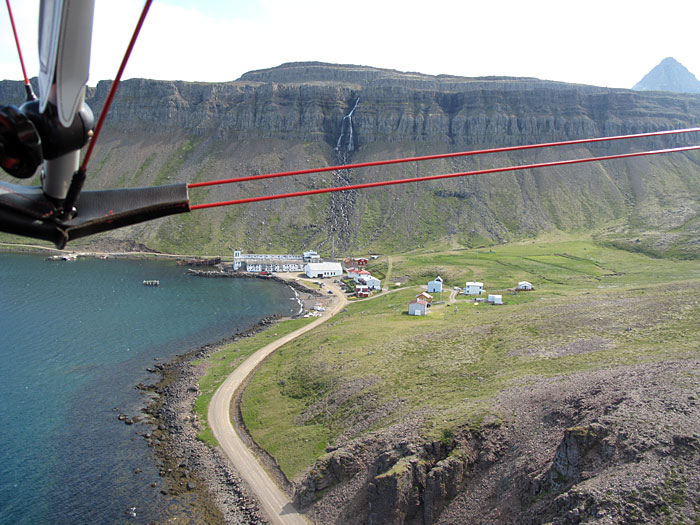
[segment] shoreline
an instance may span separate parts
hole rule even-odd
[[[153,371],[159,375],[159,380],[151,385],[140,384],[135,387],[152,396],[142,411],[147,417],[151,431],[144,435],[147,445],[153,448],[155,462],[162,478],[167,481],[167,489],[160,490],[163,496],[186,500],[196,521],[211,523],[268,523],[255,496],[218,448],[212,448],[196,438],[202,428],[194,409],[195,403],[200,394],[198,387],[199,378],[206,373],[208,359],[220,348],[263,331],[286,319],[299,317],[320,294],[292,280],[274,276],[274,280],[291,288],[301,310],[293,317],[266,317],[245,330],[230,337],[211,343],[206,344],[174,357],[167,362],[157,365]],[[230,274],[216,277],[256,278],[255,275]]]
[[[165,253],[149,249],[148,247],[139,243],[119,242],[115,245],[131,249],[119,249],[115,246],[105,249],[83,247],[79,247],[75,249],[58,249],[52,246],[45,246],[30,244],[0,242],[0,253],[16,253],[42,255],[62,255],[73,254],[80,258],[90,258],[106,256],[113,258],[128,258],[137,259],[142,258],[171,260],[172,259],[205,259],[220,258],[225,261],[232,260],[232,256],[228,257],[211,255],[179,254]]]
[[[196,438],[202,427],[193,409],[200,392],[198,388],[199,378],[206,372],[206,363],[194,364],[195,360],[207,360],[221,347],[264,330],[278,322],[279,318],[267,317],[237,335],[204,345],[179,355],[157,367],[158,381],[152,385],[138,384],[137,388],[152,396],[142,411],[147,417],[151,432],[143,436],[148,446],[153,448],[153,458],[161,476],[166,482],[167,489],[161,490],[163,497],[188,498],[195,521],[210,523],[264,523],[265,519],[256,500],[249,492],[245,483],[228,464],[226,459],[217,451]]]

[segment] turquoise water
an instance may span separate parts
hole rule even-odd
[[[154,380],[145,368],[203,344],[221,340],[271,314],[288,315],[299,309],[289,288],[274,282],[250,279],[206,279],[187,276],[183,268],[164,261],[78,259],[70,262],[48,262],[41,256],[0,254],[0,523],[148,523],[164,516],[175,503],[164,498],[151,452],[137,432],[148,431],[144,424],[129,426],[117,420],[119,412],[137,416],[148,399],[134,385]],[[142,286],[145,279],[160,279],[159,287]],[[125,513],[135,506],[136,518]]]

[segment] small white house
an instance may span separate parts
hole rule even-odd
[[[359,282],[360,280],[364,280],[371,277],[371,273],[366,270],[363,269],[359,270],[355,270],[352,275],[355,282]],[[347,274],[350,275],[350,273]]]
[[[464,295],[479,295],[484,292],[483,286],[483,282],[466,282],[466,285],[464,289]]]
[[[489,294],[488,297],[488,302],[492,304],[503,304],[502,297],[502,295],[493,295]]]
[[[408,308],[408,314],[411,315],[422,316],[427,315],[428,309],[428,303],[421,299],[417,299],[410,302]]]
[[[525,281],[522,281],[518,283],[517,288],[519,290],[532,290],[534,289],[533,285],[529,282]]]
[[[431,293],[438,293],[442,292],[443,282],[443,280],[439,275],[435,280],[428,282],[428,292]]]
[[[367,277],[363,279],[365,283],[370,290],[380,290],[381,288],[381,283],[380,279],[377,278],[370,275],[370,276]]]
[[[343,272],[342,269],[341,264],[337,262],[320,262],[318,263],[308,263],[305,267],[305,272],[308,278],[321,278],[341,276]]]

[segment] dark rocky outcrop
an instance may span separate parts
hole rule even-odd
[[[695,496],[700,485],[700,474],[696,467],[700,444],[700,425],[696,417],[699,381],[697,375],[686,373],[698,361],[682,359],[583,372],[508,389],[499,395],[499,410],[508,417],[473,428],[463,428],[439,441],[427,441],[420,432],[421,418],[415,417],[371,434],[333,446],[295,485],[296,502],[316,524],[390,524],[413,525],[468,523],[492,524],[663,523],[683,518],[699,519]]]

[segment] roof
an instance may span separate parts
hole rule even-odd
[[[315,263],[311,262],[306,265],[312,271],[332,271],[330,270],[337,271],[342,270],[340,263],[336,262],[321,262]]]
[[[483,287],[483,282],[466,282],[466,286],[479,286]]]
[[[416,299],[414,300],[409,302],[409,304],[420,304],[427,307],[428,303],[425,301],[421,299]]]
[[[370,275],[372,274],[368,271],[363,269],[353,272],[361,275]]]
[[[424,296],[427,297],[431,298],[434,297],[430,294],[424,291],[422,292],[415,297],[419,297]]]

